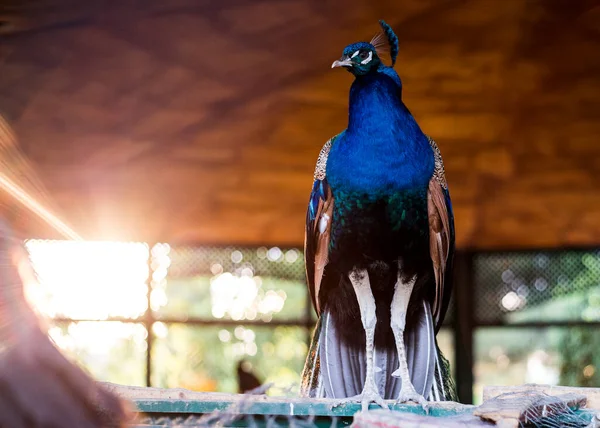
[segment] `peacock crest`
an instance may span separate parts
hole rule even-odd
[[[385,53],[389,53],[392,63],[392,67],[394,66],[396,61],[399,50],[399,42],[398,38],[391,27],[383,20],[379,21],[381,28],[382,26],[382,31],[374,36],[370,43],[374,46],[379,56]]]

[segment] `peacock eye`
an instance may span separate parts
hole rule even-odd
[[[364,51],[360,51],[359,56],[359,58],[363,60],[367,58],[368,56],[368,52],[363,50]]]

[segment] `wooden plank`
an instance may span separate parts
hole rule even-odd
[[[206,414],[215,411],[226,411],[236,414],[304,416],[350,417],[361,410],[360,403],[349,403],[333,407],[337,400],[333,399],[313,399],[294,397],[274,397],[263,395],[235,394],[204,392],[195,392],[179,388],[173,389],[151,388],[119,385],[110,383],[100,383],[106,388],[120,396],[133,402],[141,412],[150,413],[181,414]],[[438,417],[445,417],[471,413],[475,407],[452,402],[429,403],[429,416]],[[396,404],[394,400],[386,400],[391,410],[422,415],[427,414],[419,404]],[[380,409],[379,405],[371,404],[370,409]]]
[[[522,424],[526,424],[532,420],[536,420],[543,417],[558,417],[566,412],[570,409],[575,410],[585,406],[586,399],[584,395],[570,393],[554,396],[550,396],[526,387],[518,392],[504,393],[487,400],[473,412],[473,415],[479,417],[483,420],[490,421],[505,427],[518,427]]]
[[[516,393],[530,391],[540,392],[552,396],[558,396],[568,394],[574,394],[583,396],[587,399],[586,408],[600,411],[600,388],[569,387],[565,386],[540,385],[536,384],[525,384],[527,385],[515,386],[485,386],[483,392],[483,400],[484,402],[502,394],[511,393]]]

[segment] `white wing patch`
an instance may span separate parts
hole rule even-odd
[[[328,214],[326,213],[324,213],[321,217],[319,221],[319,226],[318,224],[319,229],[319,233],[322,234],[326,231],[330,218]]]

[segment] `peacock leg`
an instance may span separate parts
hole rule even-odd
[[[362,324],[364,328],[366,337],[366,375],[362,393],[356,396],[340,400],[335,405],[352,401],[360,401],[363,411],[368,410],[369,404],[373,402],[387,409],[388,407],[378,390],[375,380],[374,359],[374,340],[376,321],[377,323],[375,301],[371,289],[367,270],[354,270],[350,273],[349,278],[353,286],[359,306]]]
[[[410,379],[404,342],[404,334],[406,323],[406,318],[408,306],[415,282],[416,282],[416,276],[411,278],[408,282],[403,282],[400,269],[399,267],[398,273],[398,277],[391,306],[391,326],[395,339],[398,354],[399,368],[391,374],[393,376],[401,378],[401,390],[397,402],[402,403],[410,401],[420,404],[427,411],[427,401],[421,394],[417,393]]]

